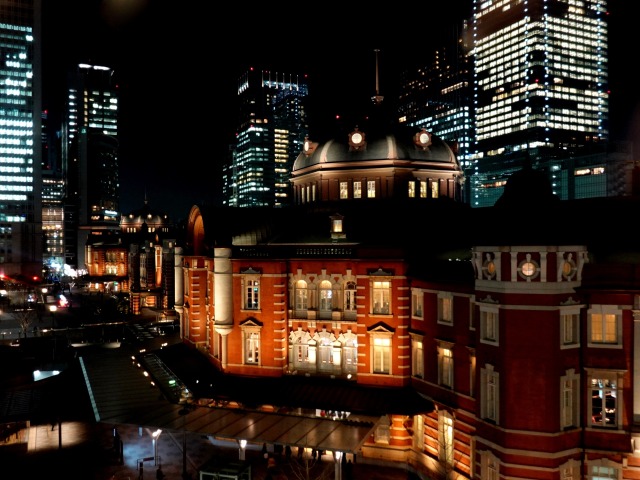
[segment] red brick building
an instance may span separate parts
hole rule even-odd
[[[427,132],[398,130],[382,135],[372,126],[363,125],[344,138],[318,144],[307,142],[294,167],[292,182],[296,207],[266,210],[193,207],[190,213],[182,266],[183,305],[179,305],[184,342],[198,350],[226,376],[282,379],[300,376],[309,385],[326,378],[389,390],[409,388],[427,400],[422,411],[406,412],[401,401],[385,412],[369,411],[379,418],[358,451],[359,457],[381,459],[408,465],[424,477],[563,479],[640,478],[640,383],[635,380],[638,298],[640,282],[636,241],[620,229],[638,210],[638,199],[626,198],[559,202],[542,175],[530,167],[513,176],[500,202],[491,208],[473,210],[461,201],[463,177],[454,154],[444,142]],[[280,412],[292,408],[260,401],[269,395],[256,389],[255,407]],[[339,421],[349,419],[350,410],[337,407]],[[325,400],[317,395],[318,415]]]

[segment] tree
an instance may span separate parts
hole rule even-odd
[[[37,315],[36,316],[35,302],[30,301],[30,293],[26,290],[16,292],[15,297],[16,301],[12,302],[10,311],[8,313],[18,324],[22,336],[27,337],[27,333],[31,327]]]
[[[282,469],[290,474],[287,478],[294,478],[300,480],[328,480],[334,478],[335,466],[334,461],[326,462],[321,459],[321,452],[314,451],[312,450],[310,454],[308,450],[302,447],[298,447],[297,455],[293,455],[285,457],[285,462]],[[274,479],[279,477],[273,475]]]

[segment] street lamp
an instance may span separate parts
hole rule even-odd
[[[159,437],[163,430],[159,429],[152,433],[153,440],[154,458],[154,465],[158,466],[158,443]]]
[[[244,461],[246,457],[245,456],[245,450],[247,445],[247,441],[246,439],[242,439],[238,441],[239,447],[239,460],[240,460]]]
[[[50,305],[49,307],[51,314],[51,329],[53,333],[54,325],[54,318],[57,307],[56,305]]]
[[[335,480],[342,480],[342,463],[341,463],[344,453],[345,452],[338,451],[334,451],[333,454],[334,454],[335,472]]]

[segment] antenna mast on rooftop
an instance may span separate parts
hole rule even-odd
[[[384,97],[380,95],[379,86],[379,74],[378,59],[378,55],[380,51],[379,49],[374,49],[376,57],[375,72],[375,94],[372,98],[372,101],[377,105],[381,104],[384,98]]]

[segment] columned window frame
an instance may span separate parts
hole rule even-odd
[[[499,424],[500,392],[499,373],[494,370],[494,366],[490,364],[485,364],[485,367],[481,368],[481,390],[480,394],[481,406],[481,417],[498,425]]]
[[[447,469],[453,466],[454,458],[454,417],[449,411],[442,409],[438,409],[438,459]]]
[[[440,340],[436,340],[438,345],[437,347],[438,363],[438,384],[448,388],[453,388],[454,384],[454,363],[453,348],[454,344],[452,343]]]
[[[587,398],[588,411],[587,414],[587,425],[593,427],[611,429],[623,429],[623,382],[624,370],[601,369],[596,369],[588,368],[587,373],[585,398]]]
[[[381,325],[369,331],[370,347],[370,358],[371,360],[370,373],[388,375],[392,373],[392,363],[393,331]]]
[[[453,325],[453,294],[450,292],[438,292],[438,323],[440,324]]]
[[[422,335],[411,333],[411,347],[412,369],[411,376],[418,378],[424,378],[424,347],[423,345],[424,339]]]
[[[251,268],[240,272],[243,296],[242,297],[242,309],[247,310],[260,310],[260,283],[261,277],[260,272]]]
[[[262,361],[261,342],[261,336],[262,324],[255,319],[249,318],[240,324],[243,339],[242,346],[242,352],[243,364],[260,366]]]
[[[412,291],[412,311],[411,309],[412,318],[420,319],[424,319],[424,290],[416,288],[412,288],[411,293]]]
[[[479,304],[480,316],[480,342],[496,346],[499,346],[499,307],[496,305]]]
[[[561,376],[560,381],[560,428],[570,428],[580,426],[580,375],[576,373],[574,369],[568,369],[565,375]]]

